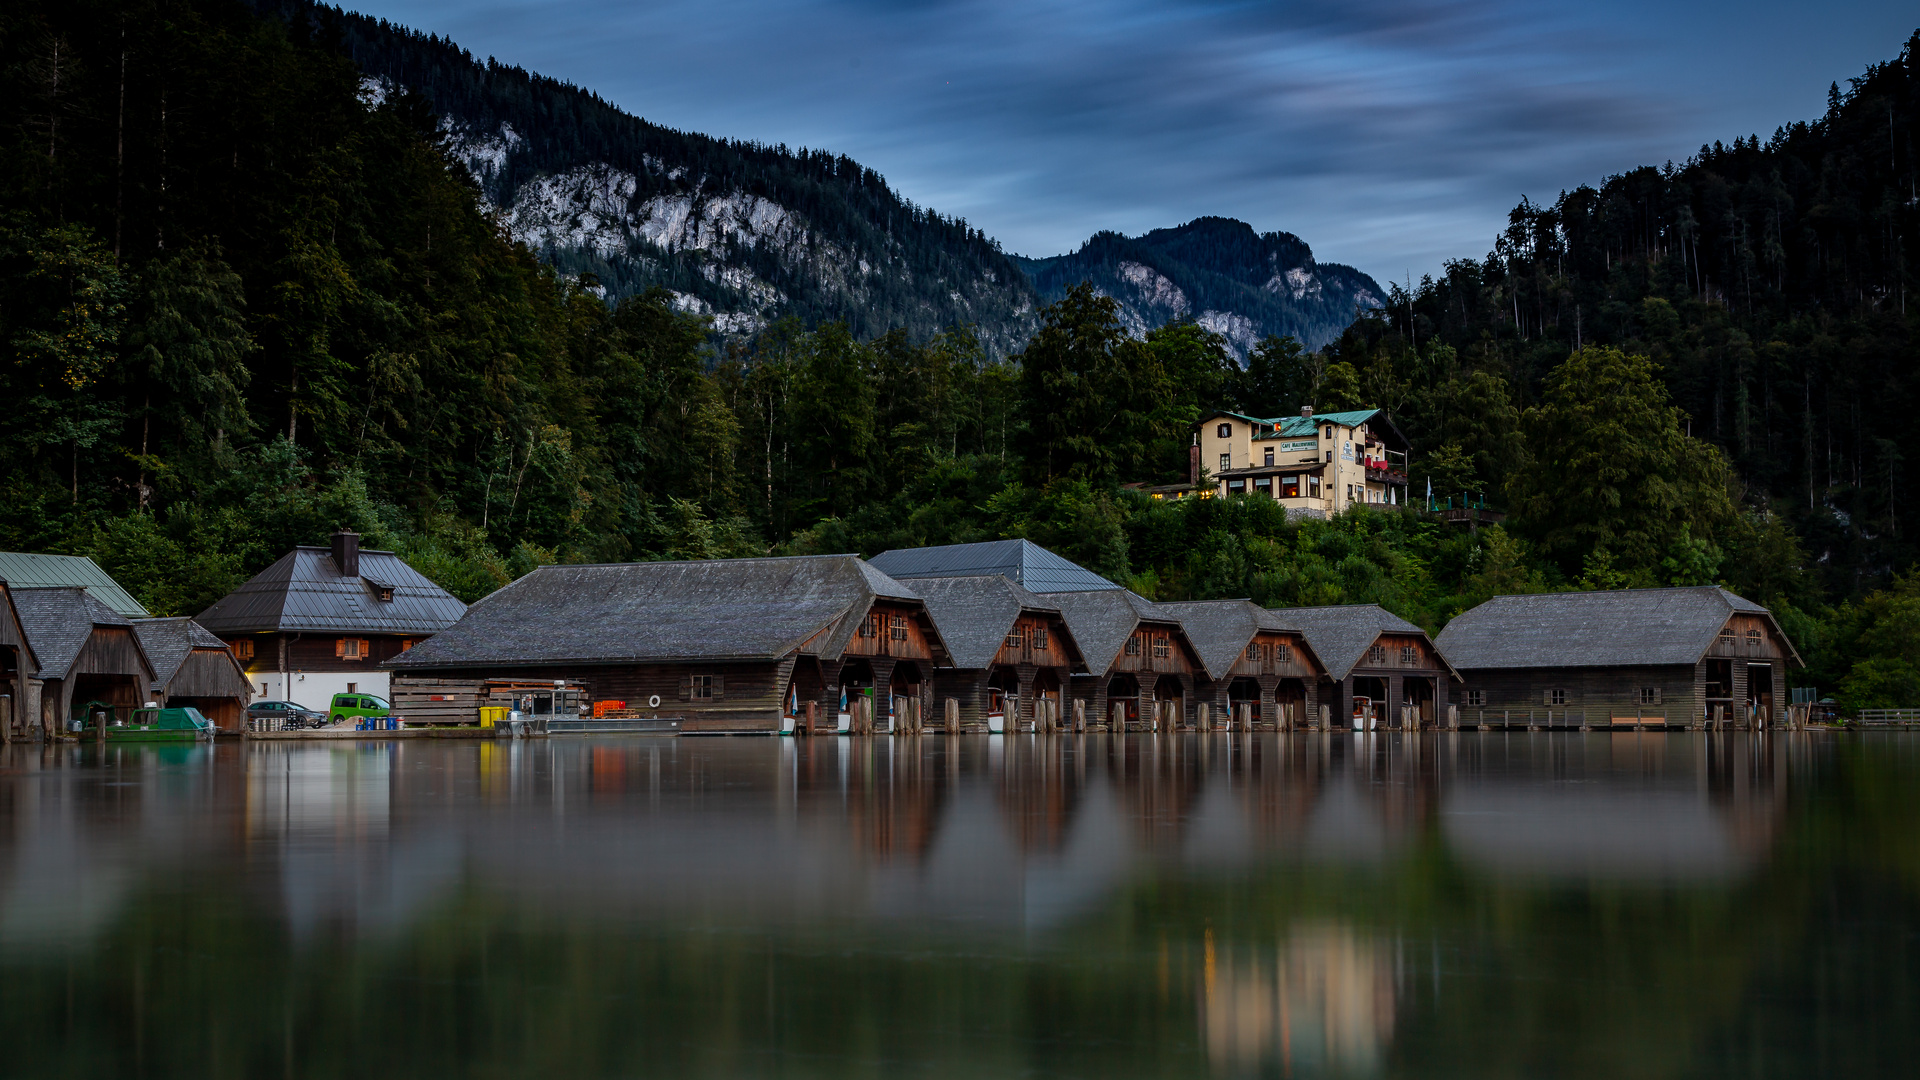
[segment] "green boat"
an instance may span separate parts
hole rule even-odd
[[[212,724],[193,707],[176,708],[150,708],[135,710],[129,724],[108,727],[106,732],[107,742],[190,742],[213,737],[214,729]]]

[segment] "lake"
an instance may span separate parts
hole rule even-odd
[[[622,737],[510,741],[261,742],[200,747],[0,747],[0,1075],[51,1077],[1205,1077],[1260,1076],[1764,1077],[1912,1075],[1920,1048],[1920,734],[1361,734],[1357,733],[780,739]]]

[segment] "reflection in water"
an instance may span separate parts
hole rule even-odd
[[[479,742],[255,743],[186,748],[0,748],[0,1029],[18,1073],[633,1075],[638,1061],[670,1075],[1031,1072],[1113,1076],[1430,1071],[1695,1073],[1705,1044],[1729,1072],[1775,1054],[1805,1066],[1920,1050],[1889,1015],[1920,986],[1900,952],[1856,947],[1845,912],[1875,910],[1875,939],[1919,933],[1920,860],[1905,831],[1920,807],[1920,737],[1853,740],[1813,734],[1363,734],[1341,733],[862,739],[603,738]],[[1820,1025],[1760,1023],[1761,1015],[1817,1014]],[[69,1047],[98,1048],[77,1071]]]
[[[1376,1073],[1393,1028],[1394,1000],[1393,973],[1384,950],[1343,923],[1308,924],[1295,927],[1270,961],[1256,953],[1237,957],[1228,949],[1217,955],[1209,933],[1199,1013],[1209,1058],[1222,1072],[1258,1072],[1263,1066],[1278,1064],[1288,1074],[1299,1068],[1318,1068],[1344,1073]]]

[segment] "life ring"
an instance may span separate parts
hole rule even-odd
[[[649,697],[649,708],[658,708],[661,703],[661,699],[659,695],[656,694]]]

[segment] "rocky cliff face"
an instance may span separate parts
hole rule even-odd
[[[1115,233],[1099,233],[1073,254],[1050,259],[1020,260],[1045,300],[1052,300],[1083,279],[1120,304],[1122,320],[1137,334],[1175,320],[1189,318],[1224,337],[1238,360],[1266,335],[1290,335],[1313,348],[1335,339],[1361,310],[1379,307],[1384,293],[1372,278],[1348,266],[1317,262],[1305,242],[1288,233],[1257,234],[1247,223],[1221,218],[1202,218],[1188,224],[1131,238]]]

